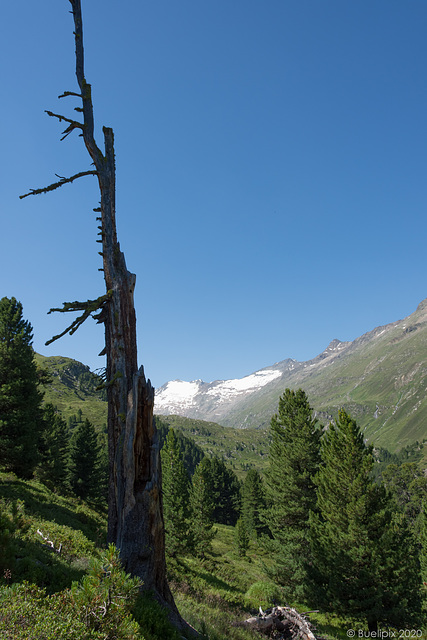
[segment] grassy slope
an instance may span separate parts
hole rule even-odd
[[[267,463],[269,446],[269,434],[267,430],[256,430],[252,429],[244,430],[221,426],[215,423],[176,416],[161,416],[162,422],[175,429],[179,429],[188,437],[193,439],[203,450],[207,455],[215,455],[225,460],[235,471],[239,478],[244,477],[246,471],[251,468],[255,468],[260,471],[264,469]]]
[[[422,441],[426,436],[427,400],[425,393],[427,378],[427,368],[424,357],[427,349],[427,332],[424,327],[407,333],[403,332],[401,327],[397,327],[387,334],[387,340],[379,342],[374,341],[364,345],[343,363],[339,369],[330,372],[328,393],[323,385],[316,393],[319,409],[331,413],[342,403],[355,415],[370,441],[394,451],[417,440]]]
[[[12,573],[11,582],[20,582],[25,579],[47,588],[48,593],[69,587],[73,580],[81,580],[91,560],[99,555],[99,549],[105,545],[106,520],[105,513],[71,496],[59,496],[37,481],[20,481],[12,474],[0,473],[0,525],[4,518],[9,519],[10,530],[14,532],[12,546],[3,547],[0,556],[0,586],[8,582],[5,570],[10,569]],[[274,599],[281,601],[281,590],[266,576],[265,565],[269,564],[268,553],[259,545],[252,541],[246,558],[239,557],[234,546],[234,527],[216,524],[217,534],[213,542],[213,552],[203,561],[190,557],[168,560],[169,578],[176,602],[183,617],[201,632],[208,634],[209,640],[250,640],[259,637],[237,625],[261,606],[267,607]],[[156,640],[173,637],[164,620],[159,620],[159,613],[153,614],[153,603],[148,603],[140,618],[141,632],[146,640]],[[333,617],[327,618],[318,615],[318,630],[329,632],[332,637],[344,638],[349,623]],[[63,548],[60,555],[48,550],[38,533],[38,529],[58,546],[61,541]]]
[[[45,357],[35,353],[36,363],[41,367],[47,369],[53,381],[44,387],[44,402],[55,404],[66,419],[72,415],[76,415],[80,408],[85,416],[98,428],[102,428],[107,423],[107,406],[102,394],[96,389],[99,382],[86,365],[72,359],[59,356]]]
[[[182,431],[186,436],[190,437],[208,454],[223,457],[234,469],[239,477],[243,476],[245,471],[253,467],[261,470],[265,467],[269,445],[267,430],[245,430],[223,427],[218,424],[174,416],[164,416],[161,421]],[[44,400],[57,406],[65,418],[75,415],[79,409],[99,429],[103,428],[107,420],[107,405],[100,392],[96,390],[97,381],[91,381],[89,368],[79,362],[61,356],[47,357],[36,354],[36,361],[39,366],[46,368],[53,379],[44,389],[45,395]]]
[[[413,314],[406,319],[374,330],[350,343],[338,354],[321,355],[308,363],[296,363],[292,371],[285,370],[281,379],[241,403],[228,418],[235,425],[242,425],[250,419],[250,424],[267,425],[272,414],[277,410],[278,400],[285,387],[304,389],[309,396],[311,404],[325,424],[337,414],[339,408],[344,407],[356,418],[368,438],[372,443],[395,451],[406,445],[427,438],[427,397],[425,393],[427,381],[427,301],[423,301]]]
[[[71,495],[63,496],[55,493],[36,480],[28,481],[19,480],[12,474],[0,473],[0,512],[7,520],[9,531],[14,532],[12,549],[10,551],[11,562],[9,566],[1,566],[0,569],[11,569],[13,582],[25,579],[47,587],[48,591],[56,591],[70,585],[72,580],[80,580],[91,558],[97,556],[97,548],[106,541],[106,513],[87,504]],[[61,554],[55,554],[45,547],[42,537],[37,533],[39,529],[43,536],[54,542],[55,548],[62,544]],[[7,553],[0,564],[5,565]]]
[[[326,423],[337,414],[339,408],[343,406],[357,419],[368,440],[374,444],[395,451],[411,443],[427,439],[427,397],[425,393],[427,382],[427,301],[423,301],[413,314],[406,319],[374,330],[357,339],[335,354],[322,354],[308,363],[297,363],[291,372],[284,365],[282,378],[239,402],[226,417],[227,430],[209,422],[210,436],[203,434],[196,421],[187,422],[171,417],[165,418],[180,428],[206,450],[228,458],[238,472],[252,465],[262,469],[267,442],[263,441],[271,416],[277,411],[278,399],[286,387],[304,389],[321,420]],[[77,362],[66,358],[37,356],[37,360],[51,372],[54,381],[46,388],[46,400],[56,404],[67,418],[79,409],[100,429],[106,422],[106,406],[90,380],[89,369]],[[262,425],[261,430],[238,429],[232,427],[245,424]]]
[[[169,578],[177,605],[184,618],[200,631],[206,632],[211,640],[239,640],[262,637],[240,627],[239,623],[258,612],[260,605],[264,610],[275,603],[284,603],[280,588],[267,576],[266,569],[271,563],[268,552],[257,541],[251,541],[246,557],[239,557],[234,544],[234,527],[216,524],[217,534],[213,541],[212,553],[203,561],[191,557],[169,560]],[[332,615],[325,615],[319,612],[310,616],[322,637],[345,639],[347,629],[352,627],[351,622]],[[307,611],[307,606],[302,603],[288,602],[287,604],[296,607],[300,612]],[[358,622],[356,628],[364,629],[364,622]]]

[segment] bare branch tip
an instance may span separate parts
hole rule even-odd
[[[64,184],[71,183],[75,180],[81,177],[88,175],[97,175],[97,170],[88,170],[74,175],[68,178],[64,178],[59,176],[60,178],[59,182],[54,183],[44,188],[36,189],[32,189],[26,194],[19,196],[21,200],[22,199],[30,195],[36,195],[54,190],[64,185]]]
[[[64,91],[64,93],[58,96],[58,99],[71,96],[77,97],[82,99],[83,96],[80,94],[75,92],[69,91]]]

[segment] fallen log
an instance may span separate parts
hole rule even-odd
[[[298,613],[294,608],[286,606],[276,606],[264,612],[261,608],[259,615],[251,617],[244,621],[242,625],[257,631],[268,637],[273,635],[278,640],[286,639],[297,640],[321,640],[315,635],[313,626],[306,616],[310,613],[315,612]]]

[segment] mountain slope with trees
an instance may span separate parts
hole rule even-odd
[[[277,411],[280,396],[285,388],[304,388],[318,419],[325,426],[342,406],[356,418],[365,436],[372,444],[394,451],[427,437],[427,399],[425,392],[427,381],[427,299],[408,318],[377,328],[349,343],[333,341],[326,350],[311,361],[300,363],[288,359],[268,368],[280,374],[264,385],[247,395],[236,396],[232,404],[222,403],[227,412],[221,417],[215,408],[215,419],[211,420],[212,406],[205,414],[199,406],[187,407],[184,415],[179,415],[181,407],[175,405],[175,415],[161,415],[162,421],[194,438],[201,447],[215,450],[231,460],[244,457],[245,463],[258,468],[264,468],[267,439],[265,435],[271,416]],[[96,389],[101,379],[80,363],[64,357],[46,357],[36,354],[36,362],[50,373],[52,381],[45,389],[45,400],[58,406],[66,419],[81,407],[85,415],[100,429],[106,422],[106,404],[103,399],[103,392]],[[256,428],[262,433],[245,435],[246,428]],[[240,428],[241,436],[235,435],[234,429]],[[161,388],[155,392],[159,397],[162,392]],[[252,457],[251,446],[255,447]]]
[[[252,427],[265,427],[277,409],[280,396],[285,388],[304,388],[319,420],[326,425],[342,406],[356,418],[366,437],[374,444],[394,450],[426,437],[427,399],[425,392],[427,381],[427,300],[423,300],[413,314],[402,320],[374,329],[351,342],[332,341],[326,350],[310,361],[303,362],[287,359],[238,381],[219,381],[209,384],[199,382],[197,394],[194,388],[187,387],[192,394],[191,399],[183,397],[180,403],[167,403],[167,384],[157,391],[159,413],[173,413],[206,420],[214,420],[222,425],[245,428]],[[246,391],[240,391],[244,382],[247,381]],[[253,380],[258,380],[259,386],[255,386]]]
[[[88,366],[70,358],[59,356],[52,356],[46,357],[36,353],[34,357],[38,367],[48,374],[49,381],[44,386],[44,402],[52,404],[59,409],[63,417],[67,420],[81,411],[95,425],[100,428],[107,424],[107,407],[105,391],[101,389],[102,379],[95,373],[91,372]]]
[[[421,625],[422,580],[425,576],[427,540],[423,503],[426,489],[424,473],[416,463],[417,451],[407,450],[407,456],[379,453],[392,464],[373,478],[374,458],[356,422],[343,409],[323,435],[304,391],[285,389],[265,437],[268,465],[263,477],[251,468],[240,482],[230,464],[214,456],[207,446],[220,432],[249,436],[262,434],[259,430],[233,430],[189,419],[159,420],[159,434],[164,445],[164,512],[168,546],[169,577],[181,612],[203,630],[222,624],[221,633],[214,632],[216,639],[249,638],[245,630],[229,626],[248,617],[248,607],[286,601],[344,617],[338,626],[348,628],[352,617],[375,632],[378,623]],[[22,638],[39,638],[45,610],[56,611],[57,637],[82,637],[89,619],[81,613],[94,608],[115,574],[118,581],[112,588],[124,607],[119,616],[102,616],[102,627],[96,623],[95,632],[111,624],[118,639],[173,637],[173,630],[159,631],[159,621],[147,623],[146,617],[156,604],[129,597],[136,588],[123,573],[113,548],[98,550],[81,535],[92,516],[72,516],[88,499],[104,523],[95,534],[94,543],[105,541],[105,458],[105,433],[92,425],[80,409],[66,421],[50,402],[40,413],[35,480],[23,481],[11,473],[0,473],[0,542],[4,551],[0,559],[4,586],[0,585],[0,632],[5,625],[15,633],[23,620],[33,631]],[[172,424],[182,422],[190,433],[205,439],[206,455],[185,435],[175,436]],[[34,363],[36,386],[47,377]],[[15,431],[10,444],[20,440],[20,431]],[[1,392],[8,391],[8,379],[5,375]],[[31,586],[20,585],[25,578],[34,582]],[[46,498],[51,486],[55,493]],[[0,465],[10,472],[7,462]],[[58,633],[67,628],[67,636]]]

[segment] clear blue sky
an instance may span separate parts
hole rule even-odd
[[[129,269],[137,274],[136,302],[140,361],[156,387],[170,380],[238,378],[289,356],[304,361],[320,353],[332,339],[351,340],[376,326],[407,316],[427,294],[426,257],[427,84],[427,2],[423,0],[131,0],[83,0],[86,76],[92,84],[97,128],[112,126],[116,136],[118,233]],[[87,177],[47,195],[18,200],[21,193],[91,167],[81,139],[75,135],[60,143],[61,126],[44,109],[73,115],[74,99],[56,100],[64,90],[76,90],[72,17],[68,0],[15,0],[2,6],[0,45],[2,87],[1,112],[1,295],[18,297],[34,329],[34,348],[42,354],[71,356],[94,368],[102,366],[103,330],[91,320],[74,335],[45,348],[44,342],[63,328],[70,317],[46,312],[65,301],[95,298],[104,292],[93,207],[99,202],[95,178]]]

